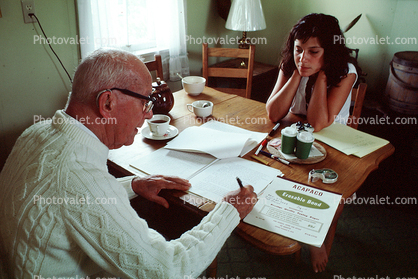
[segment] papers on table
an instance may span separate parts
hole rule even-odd
[[[131,163],[132,167],[141,171],[149,175],[153,175],[157,174],[164,175],[174,175],[185,179],[189,179],[200,170],[217,160],[216,158],[208,154],[183,152],[161,148],[145,156],[139,158],[135,161]]]
[[[168,143],[164,148],[182,151],[207,153],[217,158],[228,158],[238,156],[240,155],[244,147],[250,136],[249,134],[235,134],[202,127],[188,127],[180,135]]]
[[[282,173],[278,170],[252,161],[237,157],[219,160],[210,165],[205,169],[201,171],[190,179],[190,183],[193,185],[189,191],[218,203],[229,192],[240,188],[235,177],[239,177],[242,181],[244,185],[252,185],[256,194],[260,194],[263,189],[276,177]]]
[[[259,199],[253,210],[244,218],[244,222],[248,223],[261,228],[296,240],[313,246],[320,247],[323,243],[332,221],[341,198],[341,194],[332,193],[280,178],[275,178],[267,187],[259,197]]]
[[[254,132],[216,121],[210,121],[199,127],[191,127],[187,128],[174,139],[167,144],[164,148],[182,151],[207,153],[219,159],[228,158],[245,155],[247,153],[260,143],[267,135],[267,133]]]
[[[282,175],[280,170],[238,157],[250,151],[266,137],[268,133],[258,133],[231,126],[220,122],[211,121],[199,127],[191,127],[186,129],[176,138],[162,148],[131,163],[131,166],[147,174],[175,175],[189,180],[192,185],[190,192],[219,203],[226,193],[240,188],[235,177],[240,177],[244,184],[249,184],[253,186],[256,193],[260,193],[277,175]]]
[[[354,155],[360,158],[386,145],[389,141],[357,130],[345,125],[338,123],[334,123],[329,126],[318,132],[314,132],[314,137],[319,140],[340,151],[347,155]]]

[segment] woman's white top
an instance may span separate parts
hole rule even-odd
[[[305,115],[307,114],[306,103],[305,94],[306,96],[306,87],[309,77],[302,77],[298,88],[289,111],[295,114],[300,114]],[[345,125],[348,119],[351,102],[351,97],[352,89],[357,80],[358,76],[356,69],[354,65],[348,62],[348,74],[354,73],[356,75],[356,79],[346,100],[342,108],[333,122],[338,122]]]

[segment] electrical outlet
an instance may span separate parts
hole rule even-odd
[[[22,10],[24,19],[24,23],[32,23],[36,22],[36,19],[33,17],[31,17],[28,15],[32,13],[35,14],[35,10],[34,1],[32,0],[21,0]]]

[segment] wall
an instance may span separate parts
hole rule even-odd
[[[5,0],[0,2],[2,14],[0,21],[0,114],[0,170],[16,139],[24,129],[32,124],[34,115],[41,115],[45,117],[51,117],[56,110],[64,106],[71,87],[69,80],[55,57],[47,45],[34,44],[34,36],[40,35],[41,31],[37,23],[24,24],[20,0]],[[67,38],[76,36],[76,27],[75,6],[73,0],[34,0],[35,10],[44,30],[48,37],[60,37]],[[78,45],[62,44],[54,44],[54,49],[71,75],[78,63]]]
[[[358,14],[363,15],[355,26],[344,35],[356,44],[347,44],[352,48],[359,48],[359,64],[367,75],[366,79],[368,84],[368,98],[380,100],[383,94],[389,72],[389,64],[395,52],[409,50],[418,51],[418,16],[418,1],[414,0],[352,0],[348,1],[336,0],[318,0],[314,1],[300,0],[261,0],[267,25],[265,30],[253,32],[248,32],[248,36],[257,37],[263,37],[267,38],[267,44],[256,45],[256,61],[272,64],[278,64],[280,51],[291,28],[301,17],[312,12],[330,14],[339,19],[341,28],[346,27]],[[241,36],[240,32],[228,30],[224,27],[225,22],[216,12],[215,1],[204,1],[188,0],[188,33],[192,38],[212,37]],[[200,74],[201,68],[201,46],[190,41],[188,46],[191,70],[192,74]],[[398,37],[415,39],[415,43],[407,45],[398,45],[393,41]],[[389,37],[389,44],[377,44],[372,42],[376,37],[385,39]],[[222,47],[236,47],[236,45],[225,45]]]

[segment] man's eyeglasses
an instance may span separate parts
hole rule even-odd
[[[127,89],[113,88],[109,89],[106,89],[99,92],[96,98],[96,102],[98,106],[98,101],[101,94],[107,91],[117,90],[123,93],[124,94],[128,95],[142,99],[149,101],[145,103],[143,109],[144,113],[148,113],[153,109],[154,103],[156,99],[148,96],[144,96],[138,93],[136,93]]]

